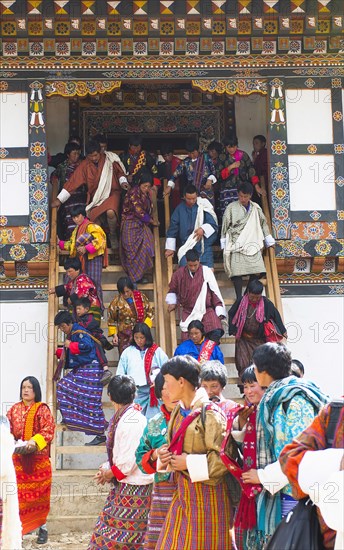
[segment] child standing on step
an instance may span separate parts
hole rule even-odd
[[[91,222],[86,216],[85,206],[81,205],[77,205],[71,209],[71,215],[76,227],[73,232],[69,241],[58,240],[59,249],[69,251],[70,257],[79,257],[81,263],[82,271],[90,277],[94,281],[101,304],[102,312],[104,308],[102,288],[101,284],[102,268],[107,267],[108,263],[106,243],[106,236],[102,228],[98,225]]]
[[[75,321],[89,332],[97,340],[96,345],[99,362],[103,369],[103,375],[100,381],[104,387],[108,384],[112,376],[108,366],[108,361],[104,350],[110,350],[114,347],[107,339],[104,335],[99,323],[90,312],[91,303],[87,296],[83,298],[79,298],[76,302],[76,312],[77,316]]]

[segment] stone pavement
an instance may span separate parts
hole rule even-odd
[[[37,535],[25,535],[23,543],[23,549],[28,550],[38,549],[40,548],[43,550],[87,550],[89,541],[91,537],[92,533],[88,532],[89,533],[65,533],[57,535],[53,535],[49,536],[48,544],[42,545],[37,545],[36,543]]]

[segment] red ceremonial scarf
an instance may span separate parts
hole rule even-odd
[[[213,351],[217,344],[214,341],[205,339],[204,342],[203,347],[200,352],[197,360],[200,363],[210,360]]]
[[[159,346],[157,344],[153,344],[150,348],[147,349],[144,360],[144,366],[147,383],[150,389],[150,407],[158,407],[158,401],[155,394],[154,388],[154,384],[152,383],[150,375],[153,358],[155,353]]]
[[[133,291],[133,297],[137,314],[137,322],[140,323],[144,322],[144,306],[142,296],[140,291],[134,290]]]
[[[251,414],[248,420],[244,439],[243,448],[244,464],[242,469],[237,462],[226,454],[225,450],[231,434],[234,419],[244,407],[239,405],[230,410],[227,417],[227,425],[226,434],[221,447],[220,456],[223,462],[229,471],[238,481],[242,489],[242,493],[236,514],[235,525],[244,529],[251,529],[255,527],[257,523],[255,498],[257,494],[262,491],[262,486],[258,484],[244,484],[242,480],[242,473],[256,467],[256,439],[255,420],[256,410]]]
[[[237,327],[237,331],[235,337],[237,340],[240,339],[246,320],[249,302],[250,304],[248,294],[245,294],[242,299],[236,313],[233,318],[232,324]],[[262,323],[264,319],[264,301],[262,296],[256,306],[256,319],[258,323]]]
[[[197,408],[185,417],[184,418],[179,428],[175,433],[170,443],[169,447],[169,451],[177,455],[181,455],[183,451],[183,445],[185,437],[186,430],[191,423],[201,414],[201,408]]]

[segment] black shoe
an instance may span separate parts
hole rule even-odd
[[[44,529],[40,527],[39,529],[38,536],[36,543],[39,544],[46,544],[48,540],[48,533],[47,529]]]
[[[106,436],[101,436],[99,435],[94,438],[94,439],[87,443],[85,443],[85,446],[95,446],[100,445],[106,442]]]
[[[112,377],[112,375],[110,371],[109,370],[105,370],[102,377],[100,381],[102,385],[103,386],[104,386],[108,385]]]
[[[136,282],[139,284],[147,284],[149,282],[148,278],[144,276],[145,277],[143,277],[138,281]]]

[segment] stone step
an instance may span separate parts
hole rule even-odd
[[[62,454],[94,454],[103,455],[107,453],[105,443],[104,445],[90,446],[71,445],[61,446],[56,446],[55,449],[57,453]]]
[[[65,533],[85,532],[92,531],[98,516],[104,505],[109,489],[109,485],[103,486],[97,486],[93,479],[97,470],[58,470],[53,473],[53,478],[50,513],[48,517],[48,530],[50,535]]]

